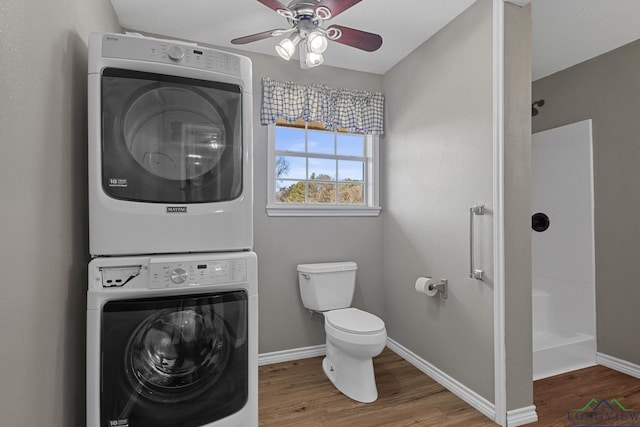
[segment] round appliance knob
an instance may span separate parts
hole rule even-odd
[[[170,278],[173,283],[178,284],[185,282],[188,276],[187,272],[183,269],[181,268],[177,268],[171,271],[171,273]]]
[[[183,59],[185,54],[184,53],[183,49],[178,46],[173,45],[168,48],[167,53],[170,59],[171,59],[177,62]]]

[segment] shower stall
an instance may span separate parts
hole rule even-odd
[[[532,140],[532,229],[533,337],[533,379],[536,380],[596,364],[596,335],[593,182],[591,119],[534,134]]]

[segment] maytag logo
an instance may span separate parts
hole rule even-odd
[[[169,213],[187,213],[187,207],[185,206],[167,206],[166,208],[166,212]]]

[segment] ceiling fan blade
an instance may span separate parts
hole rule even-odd
[[[363,0],[322,0],[315,6],[314,10],[320,19],[327,20],[335,17],[346,10]]]
[[[237,45],[246,44],[257,41],[272,37],[272,36],[276,36],[284,34],[287,30],[277,30],[271,30],[255,34],[237,38],[232,40],[231,39],[231,43]]]
[[[365,51],[372,52],[380,48],[383,42],[382,38],[380,35],[338,25],[333,25],[327,28],[327,34],[328,38],[339,43],[354,47]]]
[[[273,10],[284,16],[288,17],[292,17],[293,13],[286,7],[276,0],[258,0],[259,2]]]

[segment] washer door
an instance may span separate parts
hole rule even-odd
[[[108,68],[102,73],[102,171],[103,189],[111,197],[124,200],[159,203],[195,203],[229,201],[239,197],[242,192],[242,159],[241,88],[236,85]]]
[[[132,336],[127,347],[127,376],[132,387],[148,399],[160,402],[176,403],[197,397],[208,385],[216,382],[227,366],[230,350],[230,337],[223,320],[210,306],[194,306],[181,309],[168,308],[153,315],[140,324]]]
[[[102,366],[101,425],[162,426],[199,427],[235,413],[245,406],[248,396],[247,294],[244,290],[227,293],[118,301],[110,301],[103,307],[101,345],[103,362]]]

